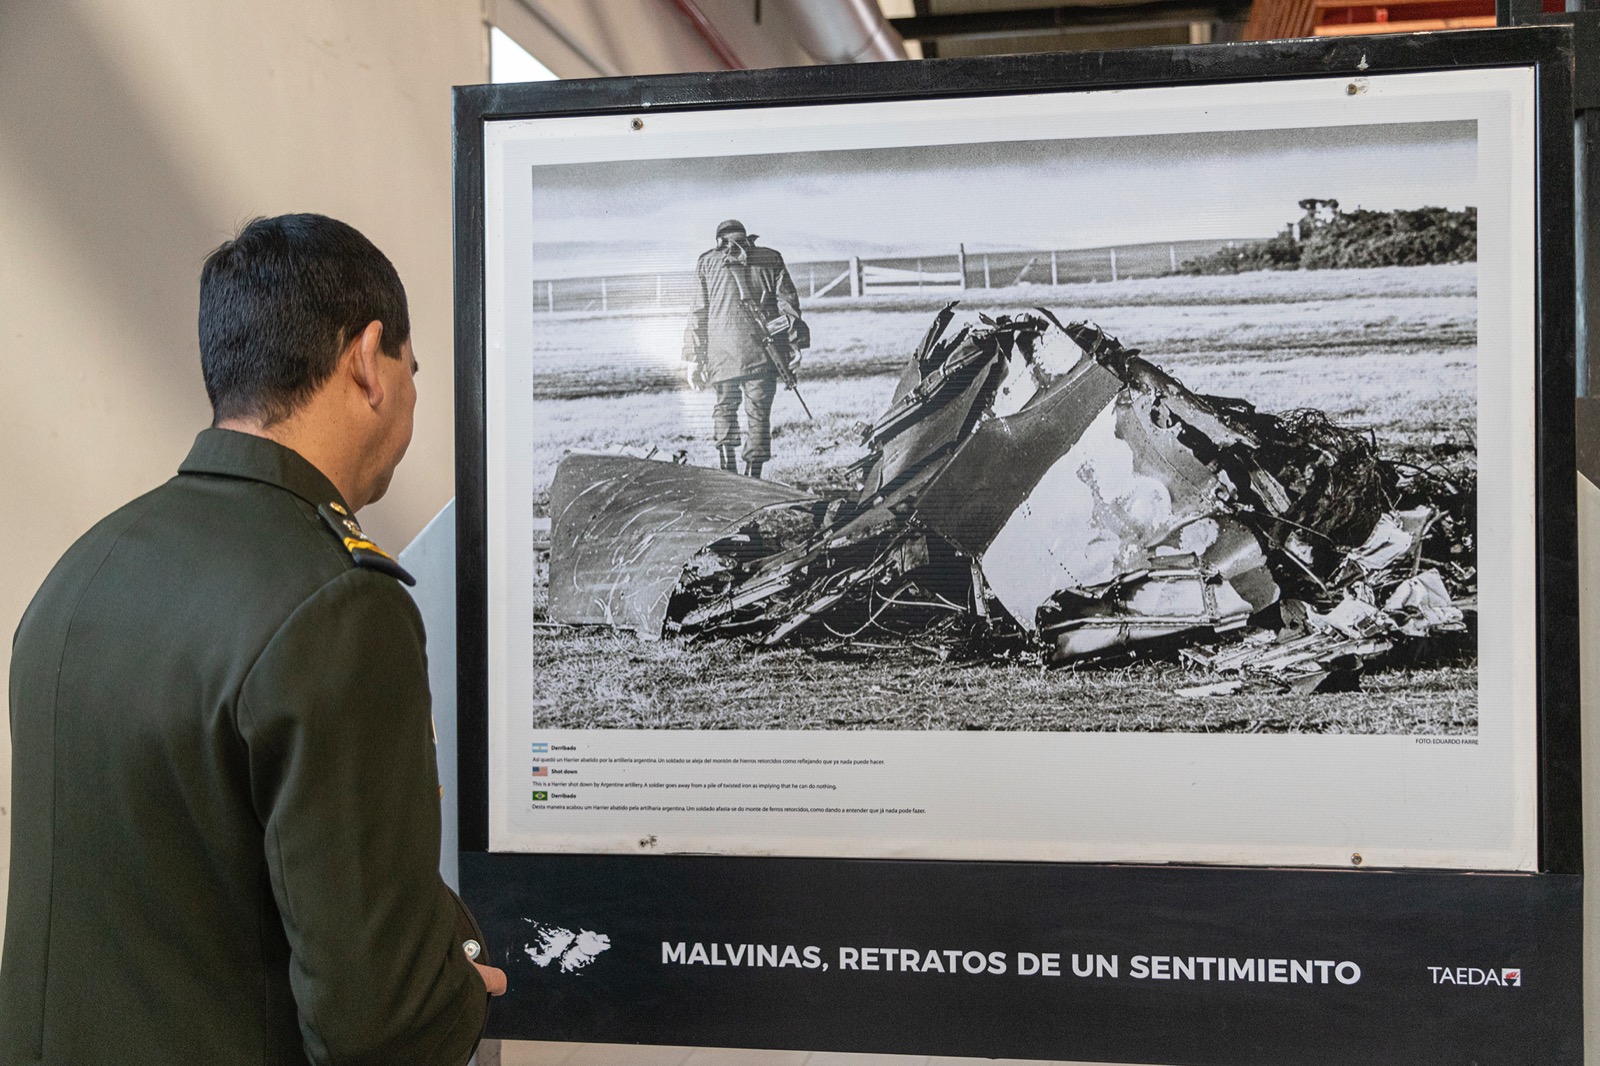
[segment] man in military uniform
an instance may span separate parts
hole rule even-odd
[[[65,554],[32,601],[15,636],[9,692],[14,759],[11,877],[0,986],[0,1062],[93,1066],[165,1063],[461,1064],[470,1057],[483,1027],[488,993],[504,991],[504,974],[470,961],[463,947],[476,925],[438,875],[439,796],[420,615],[400,583],[410,577],[362,534],[354,512],[382,495],[411,438],[415,393],[406,296],[392,264],[354,228],[318,215],[257,220],[211,254],[202,271],[199,325],[202,371],[216,416],[171,480],[102,520]]]
[[[744,440],[745,473],[760,478],[764,463],[771,457],[770,415],[779,376],[774,360],[782,360],[791,371],[799,365],[799,350],[809,345],[809,333],[800,316],[798,295],[780,252],[755,243],[757,235],[747,234],[742,222],[729,219],[717,225],[715,247],[698,257],[694,295],[684,339],[685,378],[696,389],[709,384],[714,390],[713,430],[722,470],[738,471],[737,454],[741,439],[739,412],[742,398],[748,432]]]

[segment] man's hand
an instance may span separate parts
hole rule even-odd
[[[507,988],[507,979],[504,971],[494,967],[486,966],[473,962],[483,982],[489,995],[493,997],[503,996]]]
[[[801,364],[801,353],[797,348],[790,351],[788,359],[788,368],[791,373],[797,372]]]
[[[704,364],[696,362],[690,362],[685,364],[685,379],[690,388],[696,391],[701,390],[705,384],[705,369]]]

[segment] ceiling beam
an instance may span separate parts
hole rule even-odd
[[[1134,3],[1097,6],[1059,6],[1046,8],[892,18],[888,22],[903,38],[914,39],[1010,37],[1092,30],[1160,22],[1170,25],[1183,21],[1203,21],[1230,17],[1234,8],[1246,6],[1248,0],[1226,0],[1220,5],[1195,4],[1195,0],[1144,0]]]

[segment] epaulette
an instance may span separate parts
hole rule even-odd
[[[331,501],[318,506],[318,512],[330,528],[340,539],[357,566],[375,570],[395,578],[408,586],[416,585],[415,578],[392,556],[376,545],[362,530],[353,515],[340,503]]]

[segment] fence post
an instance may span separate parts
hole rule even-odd
[[[1171,270],[1175,274],[1177,270],[1177,263],[1175,250],[1175,246],[1169,244],[1169,254]]]
[[[960,275],[960,289],[964,292],[967,288],[967,272],[966,255],[964,247],[964,243],[958,243],[958,250],[957,254],[958,266],[958,272]]]
[[[815,264],[809,265],[809,297],[815,297],[816,291]]]
[[[547,281],[547,312],[552,314],[554,309],[553,292],[553,281]]]
[[[1111,281],[1115,283],[1118,279],[1118,270],[1116,249],[1114,247],[1110,249],[1110,255]]]
[[[922,260],[920,257],[916,259],[917,286],[919,293],[923,287],[923,280],[922,273],[923,267]]]
[[[1051,283],[1053,287],[1059,285],[1058,261],[1058,252],[1052,249],[1051,254]]]
[[[986,290],[991,288],[990,264],[989,256],[986,252],[983,256],[984,287]]]
[[[849,262],[850,296],[855,297],[861,297],[863,288],[861,261],[858,256],[851,256]]]
[[[601,277],[600,282],[601,286],[600,299],[602,312],[608,312],[608,297],[607,280]]]

